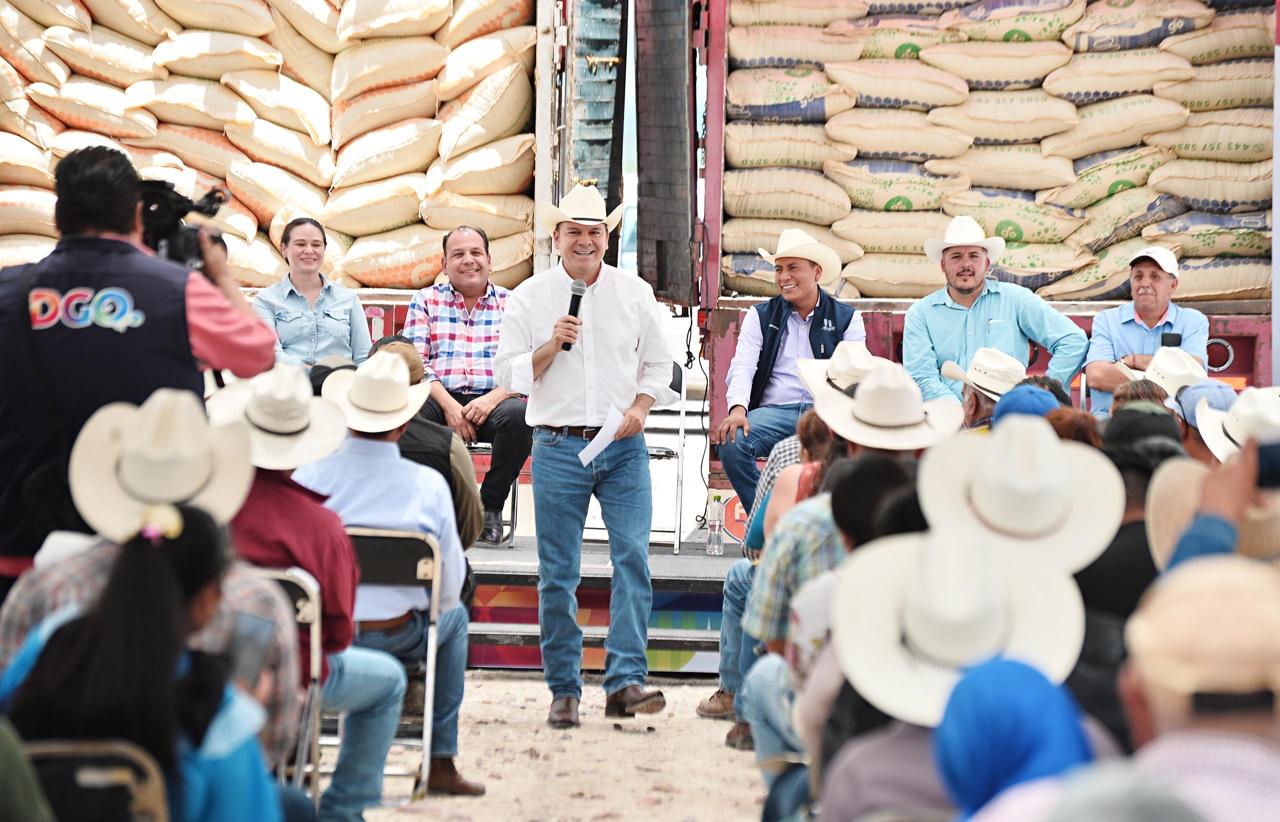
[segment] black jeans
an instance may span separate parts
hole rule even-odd
[[[491,465],[481,485],[480,496],[485,511],[499,511],[503,508],[510,490],[531,451],[531,429],[525,422],[526,401],[512,397],[501,402],[477,430],[477,441],[490,444],[492,448]],[[432,421],[447,425],[444,412],[434,400],[428,399],[422,408],[421,415]],[[450,392],[451,397],[464,406],[481,395]]]

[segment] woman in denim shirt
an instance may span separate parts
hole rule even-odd
[[[304,217],[292,220],[285,228],[281,240],[281,250],[289,267],[289,275],[277,283],[260,291],[253,300],[254,309],[277,334],[276,360],[309,367],[324,357],[339,356],[361,363],[367,358],[371,347],[371,338],[362,308],[354,292],[324,278],[320,272],[325,255],[326,237],[321,225],[314,219]]]

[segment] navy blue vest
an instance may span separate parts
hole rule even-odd
[[[186,318],[185,292],[188,272],[173,263],[147,256],[126,242],[88,237],[63,238],[49,256],[35,264],[31,299],[34,340],[55,397],[55,406],[69,438],[73,440],[87,419],[103,405],[117,401],[140,405],[157,387],[186,389],[203,396],[203,379],[191,351]],[[57,437],[32,363],[27,360],[22,324],[29,317],[19,294],[25,266],[0,270],[0,467],[0,555],[29,556],[40,546],[18,544],[17,530],[22,484],[34,468],[54,455]]]
[[[771,379],[788,316],[794,309],[783,297],[779,296],[753,307],[758,312],[762,334],[762,345],[751,389],[748,410],[752,410],[760,405],[764,392]],[[829,359],[845,333],[855,314],[855,309],[838,301],[820,289],[818,302],[813,313],[809,331],[809,337],[814,357],[818,359]]]

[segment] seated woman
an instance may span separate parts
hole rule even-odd
[[[289,274],[273,285],[263,289],[254,297],[253,307],[265,322],[277,333],[276,360],[309,367],[324,357],[337,356],[361,363],[369,356],[371,338],[362,308],[354,292],[324,278],[320,272],[326,249],[326,237],[322,226],[314,219],[303,217],[288,222],[281,239],[281,250],[289,267]]]
[[[817,493],[823,483],[823,477],[831,462],[847,453],[842,440],[837,449],[832,447],[833,434],[813,410],[808,410],[803,414],[797,424],[797,433],[801,446],[800,464],[788,466],[780,472],[764,509],[765,515],[756,519],[762,521],[763,534],[766,540],[783,515],[800,503]]]
[[[166,776],[171,819],[236,822],[281,819],[280,796],[268,772],[257,736],[265,718],[261,707],[228,683],[229,667],[223,658],[186,650],[186,639],[212,619],[221,598],[221,580],[231,554],[222,531],[206,512],[187,506],[153,508],[140,534],[124,544],[99,601],[85,614],[64,608],[33,629],[0,680],[0,707],[25,739],[119,738],[139,745],[153,757]]]

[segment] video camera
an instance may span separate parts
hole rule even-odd
[[[142,180],[141,187],[143,242],[161,257],[177,263],[190,270],[203,271],[204,263],[197,237],[198,228],[183,224],[183,218],[193,211],[207,217],[213,217],[228,198],[224,189],[212,189],[197,202],[178,193],[171,182],[158,180]],[[225,244],[220,235],[214,232],[212,239],[225,249]]]

